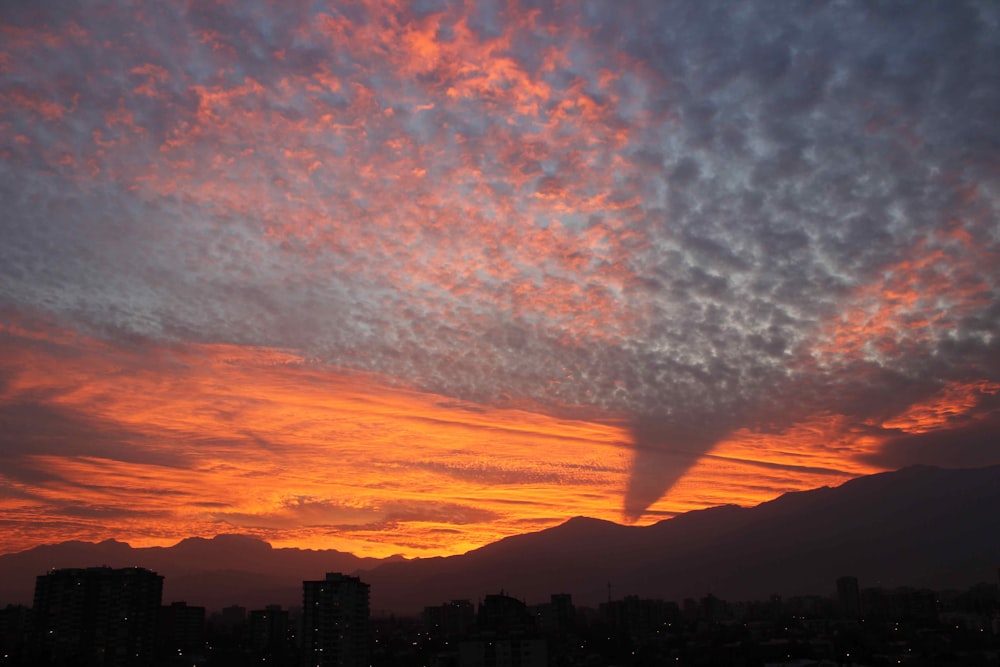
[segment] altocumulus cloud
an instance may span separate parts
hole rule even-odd
[[[964,415],[993,411],[1000,378],[998,359],[1000,98],[1000,12],[995,3],[732,2],[485,3],[468,13],[464,4],[373,2],[305,3],[100,4],[6,3],[0,11],[0,200],[0,307],[43,315],[118,345],[140,340],[241,344],[289,349],[346,369],[376,372],[401,384],[475,404],[530,406],[554,414],[628,421],[637,455],[625,513],[638,517],[697,459],[736,430],[779,431],[818,413],[841,415],[853,428],[892,438],[882,459],[900,461],[901,438],[884,422],[954,387],[979,387]],[[938,453],[952,422],[946,414],[915,446]],[[996,418],[957,425],[981,442]],[[979,446],[976,461],[998,459]]]

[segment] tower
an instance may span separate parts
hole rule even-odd
[[[34,601],[35,650],[39,661],[60,664],[70,661],[75,664],[97,667],[124,667],[152,665],[154,657],[158,613],[160,609],[163,577],[149,570],[138,568],[113,569],[109,567],[94,567],[83,569],[58,569],[37,577]]]
[[[852,619],[860,619],[862,616],[862,607],[858,581],[857,577],[849,576],[843,576],[838,578],[836,584],[838,605],[841,613],[844,617]]]
[[[336,573],[328,573],[323,581],[303,581],[303,665],[307,667],[367,667],[369,663],[369,586],[358,578]]]

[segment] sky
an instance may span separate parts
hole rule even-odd
[[[285,547],[334,548],[366,556],[453,554],[583,515],[643,526],[694,509],[729,503],[753,505],[780,495],[914,464],[966,467],[1000,463],[1000,7],[995,2],[782,1],[778,2],[307,0],[39,1],[0,5],[0,554],[71,539],[165,546],[189,537],[243,532]]]

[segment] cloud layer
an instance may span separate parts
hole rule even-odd
[[[10,323],[38,317],[47,324],[7,331],[20,342],[29,330],[73,337],[97,359],[148,350],[280,350],[332,375],[364,373],[386,392],[419,392],[449,414],[520,410],[549,419],[608,425],[634,453],[623,502],[626,517],[649,517],[705,464],[725,479],[724,461],[753,461],[787,473],[758,483],[774,492],[794,487],[799,473],[843,475],[922,460],[996,462],[996,396],[1000,388],[1000,224],[998,215],[1000,11],[989,2],[900,5],[857,2],[766,4],[631,2],[607,4],[374,2],[314,3],[15,3],[0,10],[0,303]],[[29,455],[191,466],[185,446],[149,444],[90,405],[59,405],[50,393],[26,394],[31,368],[0,378],[4,412],[14,425],[5,454],[27,484]],[[551,483],[565,473],[503,467],[462,464],[457,474],[500,485],[513,473]],[[194,392],[207,412],[230,410],[231,390],[200,386]],[[330,507],[321,500],[267,510],[273,516],[311,516]],[[79,428],[95,430],[85,447],[62,434]],[[496,511],[473,504],[471,518],[488,525]],[[559,447],[537,446],[536,460],[560,459]],[[427,470],[450,475],[448,462],[417,460]],[[975,450],[952,459],[954,438]],[[59,343],[51,358],[72,354],[73,341]],[[167,383],[177,369],[150,361]],[[411,516],[409,509],[383,510],[379,518]],[[57,475],[54,460],[32,473]],[[429,513],[457,511],[446,502]]]

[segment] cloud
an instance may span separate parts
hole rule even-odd
[[[997,444],[998,427],[1000,423],[1000,385],[982,381],[971,383],[951,383],[924,401],[913,405],[909,409],[880,425],[885,430],[886,438],[878,449],[862,457],[867,462],[887,468],[896,468],[917,464],[935,465],[945,467],[975,467],[995,464],[1000,458],[1000,448]]]
[[[551,526],[568,512],[615,516],[614,499],[627,470],[622,430],[603,424],[483,405],[459,410],[446,397],[393,387],[372,376],[345,372],[283,350],[230,345],[139,344],[130,349],[14,314],[4,326],[0,371],[8,378],[0,411],[6,422],[0,501],[6,516],[21,527],[9,537],[9,549],[27,548],[41,539],[102,539],[111,533],[137,544],[159,544],[191,535],[212,535],[225,523],[281,543],[322,545],[380,556],[405,551],[410,555],[460,552],[512,533],[522,517],[543,515]],[[450,542],[434,527],[458,531]],[[507,501],[516,498],[521,503],[513,513]]]
[[[892,469],[919,464],[932,465],[942,467],[977,467],[995,465],[1000,461],[1000,447],[997,442],[1000,431],[1000,416],[995,412],[983,416],[970,424],[948,430],[895,436],[888,439],[877,452],[865,457],[866,462],[882,467]]]
[[[997,8],[975,1],[886,7],[854,2],[777,7],[710,2],[682,5],[637,1],[585,9],[549,3],[497,3],[468,12],[456,2],[430,2],[411,8],[373,1],[335,7],[163,3],[139,11],[111,2],[103,13],[45,3],[0,9],[5,44],[0,51],[0,195],[7,210],[0,224],[0,308],[33,311],[113,346],[225,345],[284,350],[350,372],[375,373],[390,384],[492,409],[521,407],[549,415],[630,425],[636,457],[624,501],[626,515],[639,518],[700,460],[736,432],[784,432],[821,414],[839,415],[850,432],[905,411],[951,382],[998,381],[997,117],[1000,99],[992,64],[1000,58]]]
[[[180,450],[157,451],[141,443],[148,440],[148,435],[122,428],[117,422],[101,421],[71,408],[61,408],[48,401],[0,403],[0,456],[5,462],[4,474],[9,478],[18,474],[48,476],[45,471],[31,468],[30,457],[55,455],[59,456],[74,455],[84,451],[94,456],[118,460],[184,468],[191,462]]]

